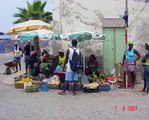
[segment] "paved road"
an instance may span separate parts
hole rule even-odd
[[[74,97],[71,92],[67,92],[67,95],[63,96],[58,95],[59,90],[49,90],[48,92],[44,92],[40,91],[35,93],[27,93],[22,89],[15,89],[13,85],[14,77],[25,72],[23,71],[10,75],[6,75],[0,74],[0,120],[148,120],[149,112],[149,95],[141,95],[143,94],[137,91],[142,88],[141,84],[136,85],[135,89],[119,89],[113,90],[109,92],[94,93],[90,93],[86,94],[81,91]],[[0,68],[3,69],[2,65],[0,65]],[[9,82],[11,84],[5,84]]]
[[[8,53],[4,54],[0,54],[0,65],[6,62],[14,60],[13,59],[13,54],[11,53]]]

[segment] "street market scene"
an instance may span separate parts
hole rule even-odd
[[[149,7],[148,0],[113,0],[109,1],[101,0],[89,1],[79,0],[34,0],[20,1],[18,2],[5,0],[5,5],[11,8],[9,11],[1,5],[2,11],[6,11],[6,13],[0,13],[0,18],[8,16],[9,21],[3,20],[0,24],[0,65],[1,69],[0,76],[0,120],[59,120],[135,120],[148,119],[149,102],[147,102],[149,97],[149,49],[148,22],[149,18],[147,14]]]

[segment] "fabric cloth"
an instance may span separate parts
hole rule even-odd
[[[126,52],[127,52],[126,56],[126,60],[124,62],[124,71],[133,72],[136,70],[135,56],[134,50],[133,47],[131,51],[127,50]]]
[[[75,51],[79,54],[78,55],[80,54],[79,49],[74,48],[69,48],[69,58],[68,59],[66,72],[73,72],[70,67],[69,59],[70,60],[72,60],[73,53],[75,49],[77,50]]]
[[[145,65],[143,66],[144,68],[144,85],[148,87],[149,87],[149,65]]]
[[[66,81],[70,82],[77,81],[78,80],[78,76],[77,72],[66,72],[65,79]]]
[[[124,71],[133,72],[136,70],[136,66],[134,62],[132,62],[125,60],[124,63]]]

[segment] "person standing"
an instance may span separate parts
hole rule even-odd
[[[35,39],[33,41],[34,49],[37,53],[37,58],[39,59],[41,55],[41,52],[39,42],[39,37],[37,36],[33,38]]]
[[[18,65],[19,67],[21,72],[21,61],[22,53],[22,49],[19,47],[18,42],[15,42],[14,45],[14,62],[16,62],[16,71],[14,72],[18,72]]]
[[[24,58],[25,64],[26,74],[28,74],[28,70],[30,58],[30,55],[31,51],[35,51],[34,50],[33,44],[32,46],[30,42],[28,42],[26,46],[24,48],[24,54],[25,54]]]
[[[58,94],[63,95],[65,95],[66,90],[69,83],[69,82],[73,82],[73,95],[76,95],[76,89],[77,85],[78,77],[77,71],[74,72],[72,69],[71,65],[71,61],[73,58],[74,52],[76,52],[76,53],[79,57],[80,58],[81,58],[81,54],[79,49],[77,47],[77,42],[78,44],[77,39],[73,39],[71,43],[72,43],[72,47],[67,50],[66,55],[65,61],[63,67],[63,71],[65,71],[65,67],[67,63],[67,66],[65,78],[64,89],[63,91],[58,93]],[[75,65],[74,67],[76,67]]]
[[[147,53],[143,56],[141,62],[142,60],[144,71],[144,86],[142,90],[142,92],[144,92],[148,93],[149,91],[149,43],[148,41],[145,45],[145,49],[147,50]]]
[[[124,72],[124,84],[125,86],[126,77],[126,73],[130,73],[130,75],[132,82],[131,88],[134,88],[135,82],[135,80],[136,76],[135,78],[136,65],[136,61],[140,59],[141,57],[140,53],[135,49],[133,47],[133,43],[130,39],[128,42],[128,48],[125,52],[123,58]]]

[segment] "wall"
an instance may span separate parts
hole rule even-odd
[[[104,17],[108,17],[113,18],[122,17],[123,14],[125,10],[125,0],[53,0],[53,16],[54,22],[53,20],[54,30],[62,33],[66,33],[82,31],[86,30],[89,31],[97,31],[102,33],[103,29],[102,28],[102,18]],[[129,22],[128,37],[134,40],[134,45],[140,52],[142,55],[144,52],[144,45],[147,40],[148,42],[149,36],[148,32],[149,26],[149,16],[147,15],[149,10],[148,0],[128,0],[129,20]],[[96,46],[97,43],[93,43],[92,47],[91,47],[87,48],[87,51],[90,51],[90,48],[91,48],[92,51],[97,51],[93,53],[102,53],[102,47],[96,47],[101,45],[99,44]],[[98,54],[96,55],[102,57],[102,54]]]

